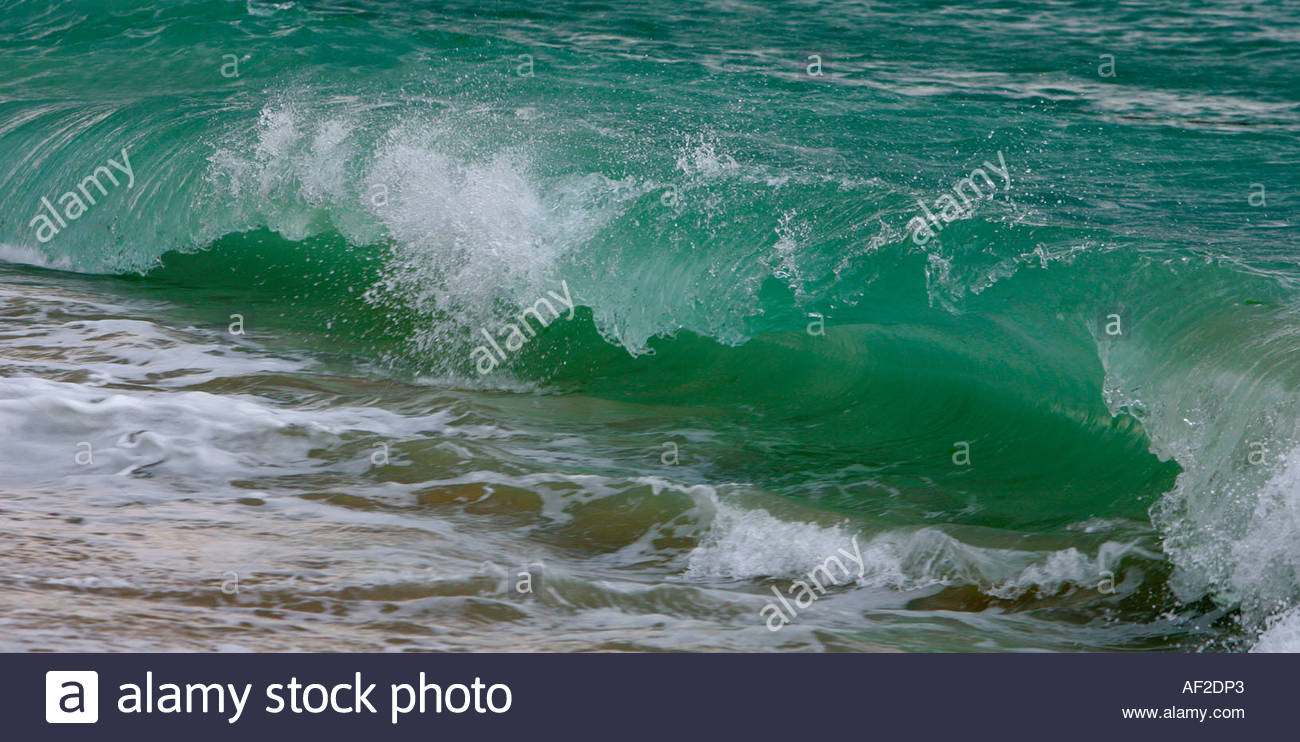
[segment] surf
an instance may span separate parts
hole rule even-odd
[[[888,64],[865,53],[828,54],[816,80],[791,61],[822,31],[795,13],[790,27],[745,26],[764,50],[741,54],[706,28],[651,29],[622,11],[595,18],[562,9],[540,26],[520,14],[386,9],[359,23],[351,10],[194,3],[160,22],[155,49],[134,47],[131,18],[110,17],[83,39],[45,50],[38,33],[85,22],[76,8],[20,6],[1,23],[26,30],[11,52],[21,71],[0,82],[0,248],[12,335],[0,397],[0,419],[11,432],[43,419],[24,450],[48,472],[9,460],[7,475],[50,498],[51,476],[84,483],[93,501],[132,502],[116,474],[140,480],[158,503],[200,481],[245,507],[307,508],[405,540],[398,512],[447,541],[448,584],[408,588],[400,575],[378,593],[479,595],[477,563],[522,563],[532,556],[477,530],[474,514],[520,525],[529,548],[556,550],[555,589],[573,605],[618,604],[633,625],[664,601],[690,604],[678,617],[756,615],[766,597],[852,541],[865,559],[854,586],[819,598],[806,626],[781,631],[809,647],[827,625],[846,647],[869,636],[924,649],[995,636],[1002,646],[1292,649],[1300,583],[1296,492],[1300,269],[1289,250],[1294,228],[1275,200],[1295,180],[1284,164],[1297,124],[1296,90],[1270,77],[1251,78],[1269,101],[1228,98],[1171,72],[1120,87],[1069,67],[965,75],[913,50]],[[110,142],[121,151],[121,182],[75,213],[42,198],[78,192]],[[916,622],[960,622],[917,641],[862,620],[874,599]],[[136,82],[125,96],[74,64],[91,41]],[[211,29],[209,56],[170,62],[184,18]],[[897,30],[898,17],[864,12],[848,32],[862,47]],[[498,607],[499,616],[552,616],[558,604]],[[67,451],[93,441],[96,465],[84,469]],[[964,28],[976,48],[994,48],[978,23]],[[1270,54],[1289,54],[1265,34],[1251,41]],[[377,445],[395,468],[371,470]],[[1083,44],[1100,35],[1065,19]],[[1243,29],[1277,22],[1238,17]]]

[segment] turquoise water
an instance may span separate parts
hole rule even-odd
[[[0,3],[0,432],[0,584],[5,646],[21,649],[1047,650],[1295,650],[1300,648],[1300,261],[1297,257],[1300,7],[1297,3],[978,3],[973,5],[774,2],[412,4],[361,2]],[[833,584],[801,595],[796,583],[846,551]]]

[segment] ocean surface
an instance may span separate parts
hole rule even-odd
[[[1218,1],[891,3],[832,1],[451,2],[0,1],[0,650],[961,651],[1300,651],[1300,3]]]

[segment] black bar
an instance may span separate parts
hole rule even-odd
[[[1285,655],[1028,654],[952,655],[665,655],[195,654],[9,654],[0,677],[6,739],[158,739],[181,734],[185,742],[212,739],[285,739],[284,735],[307,733],[322,739],[355,739],[360,733],[388,739],[543,740],[792,740],[840,736],[845,739],[943,739],[1052,740],[1104,736],[1108,739],[1294,739],[1297,660]],[[98,675],[98,720],[96,724],[46,723],[46,672],[94,670]],[[335,694],[340,708],[352,708],[352,690],[358,671],[375,713],[293,713],[288,709],[268,714],[268,685],[290,683],[349,686]],[[192,713],[164,713],[158,709],[165,683],[184,684],[251,684],[238,721],[227,689],[222,713],[210,688],[210,711],[201,711],[202,690],[192,692]],[[451,705],[436,713],[437,690],[429,689],[424,715],[416,708],[392,721],[393,684],[401,707],[409,699],[400,684],[417,685],[421,671]],[[121,713],[118,702],[135,696],[124,684],[143,686],[152,672],[154,712]],[[1205,709],[1207,718],[1123,719],[1123,708]],[[486,704],[506,705],[501,689],[489,700],[483,691],[496,683],[510,688],[509,708],[495,714]],[[1214,710],[1244,714],[1244,718],[1215,719]],[[315,708],[325,696],[313,690],[307,699]],[[480,681],[477,712],[469,688]],[[73,697],[63,701],[72,710],[78,701]]]

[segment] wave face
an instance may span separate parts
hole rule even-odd
[[[428,624],[493,625],[509,646],[577,647],[608,628],[608,648],[1141,648],[1294,651],[1300,591],[1300,280],[1296,220],[1300,4],[1150,2],[1102,11],[1088,3],[892,9],[848,3],[441,4],[433,10],[386,2],[210,2],[5,5],[0,30],[0,251],[6,319],[0,424],[26,441],[0,468],[29,501],[108,520],[137,487],[161,534],[185,516],[220,525],[267,554],[257,598],[278,611],[329,611],[360,627],[392,603],[403,617],[389,629],[423,646],[465,648]],[[66,565],[5,564],[15,589],[38,601],[73,590],[85,611],[190,610],[210,599],[136,552],[134,578],[95,582]],[[267,577],[295,569],[290,547],[222,505],[250,501],[289,520],[304,512],[373,532],[393,568],[349,572],[327,548],[367,564],[363,545],[295,528],[321,550],[301,592]],[[758,611],[767,595],[857,538],[865,556],[856,580],[779,636],[765,631]],[[498,600],[477,565],[540,560],[553,593],[526,606]],[[401,472],[373,472],[367,452],[391,442]],[[428,579],[407,555],[430,548],[450,572]],[[109,447],[89,470],[74,459],[82,440]],[[259,617],[266,647],[300,647]],[[59,642],[31,628],[32,647]],[[125,642],[153,642],[143,625]]]

